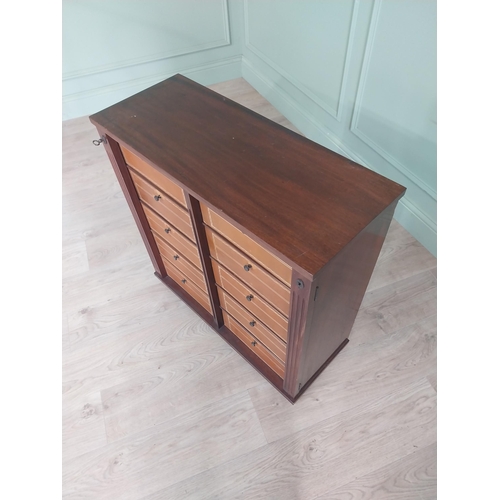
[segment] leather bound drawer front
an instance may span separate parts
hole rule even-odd
[[[284,363],[286,359],[286,344],[262,323],[222,289],[218,288],[219,297],[222,309],[224,310],[239,322],[248,331],[261,342]]]
[[[233,318],[223,310],[223,315],[224,323],[229,330],[254,352],[276,373],[283,379],[284,378],[285,368],[284,363],[275,356],[263,345],[254,337],[249,333]]]
[[[167,270],[169,277],[173,279],[179,285],[190,295],[198,302],[212,315],[212,308],[210,302],[209,296],[201,290],[185,275],[174,266],[167,261],[163,261]],[[182,283],[184,279],[186,282]]]
[[[174,266],[192,282],[205,292],[208,294],[208,288],[207,288],[203,273],[199,270],[184,256],[165,242],[159,237],[153,234],[157,243],[161,255],[164,262],[166,260]]]
[[[289,287],[291,286],[291,281],[292,271],[291,267],[282,261],[263,247],[220,216],[204,205],[200,203],[202,211],[204,222],[221,234],[229,241],[251,257],[254,260]]]
[[[194,242],[195,238],[189,214],[187,211],[172,200],[163,192],[153,185],[143,179],[131,170],[130,172],[140,198],[147,204],[162,216],[169,221],[179,230]]]
[[[207,227],[206,232],[211,255],[245,283],[255,290],[258,294],[275,307],[283,314],[288,317],[290,294],[290,290],[273,276],[263,269],[260,265],[253,261],[209,228]],[[249,271],[244,270],[244,266],[248,266]]]
[[[150,226],[155,233],[185,256],[193,264],[201,271],[202,270],[202,266],[197,246],[192,241],[187,238],[179,231],[174,228],[171,224],[160,217],[152,210],[147,205],[143,204],[143,207]]]
[[[153,184],[157,185],[160,189],[169,195],[179,203],[187,208],[187,206],[183,189],[173,182],[160,172],[148,164],[123,146],[120,147],[127,164],[141,174]]]
[[[216,283],[226,291],[249,311],[265,324],[273,332],[286,342],[287,338],[288,322],[286,318],[264,300],[257,293],[235,277],[218,263],[214,259],[212,262]]]

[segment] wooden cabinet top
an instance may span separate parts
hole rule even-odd
[[[124,144],[139,156],[163,171],[189,191],[237,223],[243,231],[252,233],[256,238],[279,253],[284,260],[313,276],[388,206],[404,194],[404,187],[303,137],[244,107],[180,75],[176,75],[156,85],[91,116],[90,120],[102,131]]]

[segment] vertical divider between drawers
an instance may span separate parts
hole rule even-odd
[[[185,192],[186,199],[191,218],[196,240],[199,250],[203,269],[214,314],[214,318],[216,323],[219,328],[223,325],[223,318],[213,270],[210,258],[210,253],[201,210],[200,203],[196,198],[192,197],[189,193]]]
[[[132,178],[128,169],[119,144],[113,139],[105,134],[106,141],[103,143],[107,154],[114,170],[116,176],[139,230],[155,270],[161,277],[167,276],[167,272],[162,260],[159,250],[150,229],[149,223],[135,188]],[[98,129],[100,137],[105,135]]]

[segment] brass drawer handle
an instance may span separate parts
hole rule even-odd
[[[161,196],[159,195],[155,195],[154,197],[155,201],[159,201],[161,198]]]
[[[243,266],[244,270],[248,272],[253,267],[249,264],[247,264]]]
[[[173,256],[174,260],[178,260],[179,258],[179,256],[177,255],[175,255]]]
[[[171,229],[169,228],[165,228],[164,230],[167,234],[171,232]]]
[[[254,297],[254,296],[250,294],[251,295],[247,295],[246,298],[247,301],[251,301]]]
[[[184,285],[187,281],[186,279],[182,279],[181,281]]]
[[[254,347],[255,345],[256,347],[257,343],[256,341],[252,341],[251,343]]]
[[[256,322],[252,320],[252,321],[249,322],[249,325],[253,327],[255,326]]]

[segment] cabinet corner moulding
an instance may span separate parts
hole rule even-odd
[[[405,192],[405,188],[269,120],[181,75],[176,75],[148,89],[91,116],[90,120],[96,127],[149,254],[155,275],[190,307],[284,396],[294,403],[347,343],[349,335],[398,202]]]

